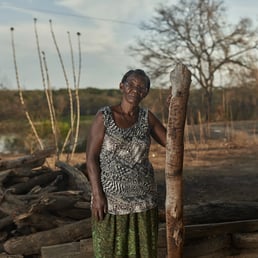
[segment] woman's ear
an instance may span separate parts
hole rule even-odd
[[[120,81],[119,87],[121,91],[122,93],[124,89],[124,84],[121,82]]]

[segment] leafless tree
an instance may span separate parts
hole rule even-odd
[[[169,6],[167,5],[160,5],[156,10],[156,14],[150,21],[143,24],[142,27],[143,32],[135,45],[130,47],[132,55],[140,56],[140,62],[144,65],[151,75],[153,79],[159,79],[161,84],[165,77],[167,82],[168,73],[176,63],[181,62],[185,64],[191,70],[193,79],[193,84],[202,88],[205,92],[206,99],[205,103],[207,112],[206,117],[206,121],[208,121],[212,100],[213,91],[214,87],[226,84],[228,76],[228,69],[238,71],[240,66],[243,69],[251,69],[250,65],[250,52],[257,62],[257,56],[254,51],[258,45],[258,37],[257,30],[250,19],[246,18],[242,18],[234,25],[227,22],[227,13],[223,1],[215,0],[179,0],[178,4]]]

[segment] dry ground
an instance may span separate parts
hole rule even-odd
[[[189,146],[185,148],[183,173],[184,187],[184,198],[185,204],[194,204],[213,201],[258,201],[258,193],[257,189],[258,183],[258,150],[257,145],[253,142],[248,143],[250,144],[239,145],[233,143],[227,144],[219,142],[202,145],[200,145],[196,148]],[[165,157],[165,150],[156,145],[152,147],[151,160],[155,169],[159,192],[162,199],[165,198],[165,175],[164,171]]]
[[[234,201],[258,201],[258,193],[257,189],[258,183],[258,145],[255,138],[241,140],[239,136],[237,141],[231,142],[226,142],[219,140],[211,141],[205,144],[201,144],[193,145],[185,144],[183,175],[184,185],[184,200],[185,204],[191,204],[204,203],[212,201],[223,201],[227,202]],[[153,143],[151,148],[150,159],[154,167],[160,196],[161,205],[164,206],[165,194],[165,148]],[[85,162],[85,154],[77,154],[74,163],[80,163]]]
[[[195,141],[195,144],[186,143],[185,146],[183,171],[184,189],[184,200],[185,204],[194,204],[213,201],[223,201],[227,202],[234,201],[258,201],[258,193],[257,189],[258,183],[258,141],[257,134],[253,134],[254,128],[258,127],[258,125],[250,124],[246,123],[239,123],[238,127],[242,126],[241,130],[235,131],[234,136],[230,142],[224,140],[224,136],[223,125],[214,124],[213,132],[219,128],[221,133],[223,133],[222,137],[216,137],[204,143],[199,143]],[[165,195],[165,148],[156,144],[152,144],[150,154],[150,159],[154,167],[159,191],[161,204],[164,205]],[[72,165],[86,162],[85,153],[76,154],[71,162]],[[12,158],[16,155],[8,155],[8,158]],[[53,161],[49,160],[51,166],[53,166]],[[61,160],[66,160],[62,156]]]

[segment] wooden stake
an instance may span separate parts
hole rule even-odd
[[[182,173],[184,150],[184,130],[189,92],[191,81],[191,73],[184,64],[177,64],[174,70],[170,74],[170,79],[172,87],[171,90],[171,98],[169,108],[169,114],[167,128],[166,164],[165,166],[166,184],[166,220],[167,242],[167,252],[168,258],[179,258],[183,257],[184,229],[183,218]]]

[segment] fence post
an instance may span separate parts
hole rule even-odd
[[[183,215],[183,185],[182,174],[184,151],[184,131],[188,98],[191,81],[191,73],[184,64],[177,64],[174,70],[172,70],[170,74],[171,87],[171,98],[169,106],[169,111],[167,129],[166,161],[165,169],[166,187],[166,216],[167,252],[168,258],[179,258],[183,257],[184,232]]]

